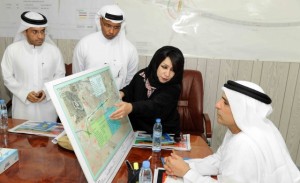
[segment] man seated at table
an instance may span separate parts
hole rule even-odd
[[[216,104],[218,122],[228,128],[222,144],[219,148],[217,152],[203,159],[196,159],[184,161],[181,157],[172,152],[170,157],[165,158],[165,163],[164,167],[169,175],[173,175],[183,177],[184,182],[199,182],[203,183],[214,182],[239,183],[251,182],[260,183],[280,183],[284,182],[295,183],[300,183],[300,173],[291,158],[283,138],[278,130],[274,125],[267,117],[272,111],[271,100],[264,92],[261,87],[253,83],[245,81],[229,81],[224,85],[222,98]],[[217,175],[217,180],[210,177],[210,175]]]

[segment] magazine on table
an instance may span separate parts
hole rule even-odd
[[[173,149],[181,151],[189,151],[191,150],[190,139],[190,134],[183,134],[180,142],[175,142],[174,139],[174,134],[170,134],[164,133],[162,136],[162,149],[168,149],[172,150]],[[135,143],[134,141],[133,147],[144,148],[152,148],[152,139],[151,135],[143,131],[138,131],[134,134],[136,135]]]
[[[29,120],[8,130],[9,132],[16,133],[20,133],[29,134],[38,135],[42,136],[55,137],[64,131],[63,125],[61,123],[45,121],[41,122],[42,121],[31,121]]]

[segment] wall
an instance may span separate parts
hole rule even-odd
[[[248,80],[256,83],[262,86],[265,91],[273,100],[273,112],[270,117],[270,118],[279,129],[282,135],[285,140],[292,157],[298,166],[300,165],[300,153],[299,149],[300,139],[300,121],[299,123],[300,115],[300,62],[268,61],[255,61],[214,59],[196,58],[187,58],[185,66],[186,69],[195,69],[202,72],[205,86],[204,87],[204,112],[208,113],[213,124],[213,132],[212,147],[215,151],[221,143],[226,129],[218,125],[216,121],[216,115],[214,105],[221,95],[221,87],[228,79],[235,80]],[[72,63],[72,52],[78,40],[55,40],[62,52],[66,63]],[[1,59],[6,46],[12,42],[12,38],[0,38],[0,53]],[[139,68],[143,68],[147,66],[151,58],[146,56],[140,56]],[[4,87],[1,74],[0,81],[0,92],[1,98],[10,98]]]

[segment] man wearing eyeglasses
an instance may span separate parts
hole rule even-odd
[[[4,53],[1,64],[3,78],[5,86],[8,88],[13,95],[12,102],[12,118],[25,119],[39,121],[57,121],[57,116],[56,111],[47,93],[44,83],[60,78],[65,76],[65,71],[64,62],[61,53],[54,43],[46,33],[47,23],[47,18],[43,15],[39,13],[30,11],[27,11],[21,14],[21,23],[13,43],[7,47]]]
[[[138,67],[138,56],[136,48],[126,39],[125,32],[125,21],[124,12],[116,5],[106,5],[101,8],[96,14],[95,19],[98,31],[94,33],[88,35],[81,39],[77,45],[74,51],[72,67],[73,74],[79,72],[92,68],[102,67],[107,65],[109,66],[118,89],[120,89],[129,84],[134,75],[137,71]]]

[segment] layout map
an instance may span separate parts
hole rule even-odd
[[[126,154],[121,146],[133,130],[127,117],[120,120],[111,120],[109,116],[115,109],[114,105],[119,101],[119,93],[111,76],[109,67],[106,67],[69,80],[53,86],[56,97],[68,122],[68,124],[79,148],[80,154],[85,161],[87,167],[91,173],[94,180],[105,170],[117,152],[117,151]],[[69,138],[70,138],[69,133],[67,133]]]

